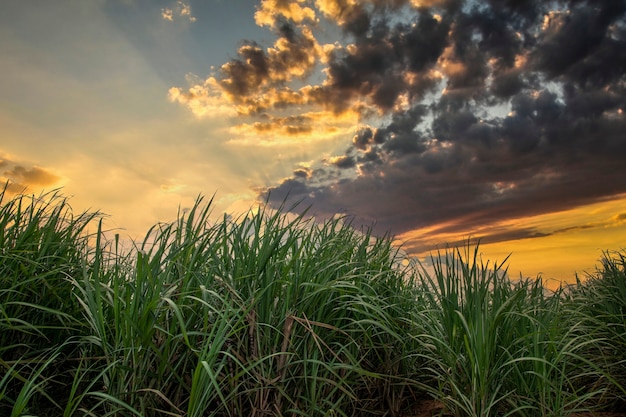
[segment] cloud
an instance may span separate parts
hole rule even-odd
[[[162,17],[164,20],[173,21],[173,18],[174,12],[172,9],[168,8],[163,8],[162,11]]]
[[[346,137],[343,150],[334,149],[306,169],[296,168],[291,177],[259,191],[259,198],[277,206],[288,200],[301,200],[320,216],[331,216],[339,212],[354,216],[357,222],[375,225],[375,231],[399,234],[428,229],[441,235],[482,230],[490,241],[538,237],[550,232],[518,226],[501,231],[498,225],[521,218],[564,210],[614,198],[626,192],[626,179],[622,168],[626,147],[626,4],[621,2],[557,1],[369,0],[273,1],[262,1],[256,14],[257,23],[271,29],[278,38],[268,49],[253,41],[244,42],[236,58],[223,65],[203,83],[195,84],[186,91],[177,87],[170,96],[193,109],[198,116],[208,114],[201,109],[219,104],[236,110],[230,135],[244,137],[244,144],[270,143],[272,135],[283,138],[274,143],[304,143],[337,125],[337,134]],[[335,43],[325,45],[319,41],[328,27],[342,34]],[[353,124],[351,129],[344,124],[346,115]]]
[[[60,184],[61,177],[41,167],[34,165],[29,165],[24,162],[18,162],[7,156],[0,156],[0,181],[3,185],[8,184],[8,192],[15,193],[25,192],[31,188],[41,189],[41,188],[54,186]]]
[[[618,225],[625,224],[626,222],[626,213],[620,213],[611,218],[611,222],[614,224]]]
[[[278,146],[301,146],[308,143],[317,142],[331,141],[339,137],[344,137],[352,132],[354,124],[358,122],[358,114],[348,111],[339,115],[326,111],[316,111],[298,115],[280,116],[265,115],[255,121],[238,123],[228,129],[229,138],[226,143],[235,145]]]
[[[267,26],[274,27],[279,23],[281,19],[285,19],[295,23],[300,24],[306,21],[313,22],[317,21],[315,11],[309,7],[302,7],[298,2],[279,0],[262,0],[255,14],[255,22],[260,26]]]
[[[195,22],[197,20],[195,16],[193,16],[190,5],[182,0],[178,0],[174,6],[170,7],[166,7],[161,9],[161,17],[165,20],[172,21],[176,18],[182,18],[186,19],[191,22]]]

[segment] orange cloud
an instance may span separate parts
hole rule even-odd
[[[328,111],[314,111],[299,115],[277,116],[268,116],[262,121],[246,123],[240,123],[230,128],[229,132],[233,137],[227,143],[239,145],[248,145],[269,146],[301,144],[307,142],[331,140],[342,135],[349,135],[354,129],[359,117],[358,113],[352,112],[347,112],[338,115]]]
[[[611,222],[615,225],[621,225],[625,223],[626,223],[626,213],[620,213],[618,214],[617,214],[611,218]]]
[[[281,17],[288,19],[298,24],[308,20],[313,22],[317,21],[315,13],[311,8],[304,6],[304,7],[299,4],[305,2],[301,0],[297,2],[287,2],[279,0],[262,0],[255,14],[255,21],[257,25],[274,27],[278,19]]]
[[[288,83],[295,79],[300,79],[310,74],[314,68],[318,59],[325,53],[325,49],[319,44],[308,27],[303,26],[298,34],[288,28],[283,28],[282,36],[277,39],[274,44],[265,51],[255,43],[249,43],[240,47],[238,51],[239,58],[231,60],[220,67],[218,83],[222,90],[235,102],[244,99],[248,96],[256,94],[267,88]]]
[[[363,9],[369,5],[381,4],[381,0],[315,0],[316,6],[327,19],[334,21],[341,26],[351,19],[356,15],[363,13]],[[445,3],[448,0],[408,0],[404,1],[396,1],[392,2],[395,7],[400,7],[409,3],[412,7],[419,8],[430,7]]]
[[[169,89],[168,96],[169,100],[184,105],[198,118],[209,117],[231,117],[237,115],[237,109],[233,107],[232,102],[227,95],[223,94],[218,82],[214,77],[210,77],[201,84],[196,84],[185,91],[181,88],[173,87]]]
[[[292,106],[299,106],[308,105],[310,101],[306,93],[306,87],[296,92],[288,87],[279,88],[270,88],[260,94],[244,99],[242,103],[236,105],[237,113],[241,115],[251,115],[258,114],[271,109],[283,109]]]
[[[238,49],[238,58],[224,64],[213,74],[204,81],[197,82],[186,90],[173,86],[168,93],[169,100],[185,105],[198,117],[248,115],[257,114],[268,109],[307,104],[316,100],[307,95],[307,88],[295,92],[289,85],[292,81],[306,78],[310,75],[319,61],[324,59],[333,50],[334,46],[320,46],[310,29],[304,26],[296,34],[291,28],[281,28],[281,35],[272,46],[264,50],[255,43],[247,43]]]
[[[294,78],[301,78],[310,74],[315,66],[317,61],[325,52],[323,47],[319,45],[312,32],[309,27],[303,26],[301,33],[301,37],[296,43],[285,37],[279,38],[272,47],[267,50],[270,72],[270,77],[272,81],[290,81]]]
[[[328,19],[335,20],[339,25],[345,23],[346,15],[348,11],[353,9],[358,6],[359,2],[356,0],[346,0],[342,1],[332,0],[316,0],[316,6],[324,15]]]
[[[56,186],[62,178],[45,169],[38,166],[27,167],[23,162],[17,162],[5,157],[6,158],[0,159],[0,182],[6,185],[8,192],[12,194],[24,192],[32,188],[40,189],[45,187]]]

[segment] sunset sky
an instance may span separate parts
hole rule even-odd
[[[156,222],[174,220],[178,209],[191,206],[198,195],[215,196],[213,215],[239,214],[266,200],[272,208],[298,201],[321,219],[340,213],[352,217],[354,225],[372,226],[377,234],[391,233],[408,253],[423,258],[431,251],[479,237],[484,258],[502,261],[510,252],[509,274],[565,280],[592,270],[604,251],[626,248],[626,2],[614,0],[262,0],[3,0],[0,15],[0,182],[10,181],[9,192],[36,193],[61,187],[75,211],[100,210],[108,215],[106,225],[138,239]]]

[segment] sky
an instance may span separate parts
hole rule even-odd
[[[0,182],[9,183],[8,193],[39,193],[60,188],[76,212],[99,210],[107,215],[105,225],[138,240],[158,221],[171,221],[200,195],[213,199],[213,215],[238,215],[258,205],[306,210],[320,219],[346,214],[355,227],[371,227],[376,235],[393,237],[406,253],[423,260],[436,250],[478,240],[484,259],[501,262],[508,256],[509,275],[569,281],[595,269],[603,252],[626,248],[626,2],[614,0],[112,0],[2,0],[0,28]]]

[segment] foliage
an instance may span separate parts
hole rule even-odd
[[[577,411],[620,406],[626,384],[625,331],[626,274],[623,253],[607,254],[596,276],[550,294],[538,280],[510,280],[501,265],[481,262],[477,246],[433,256],[434,274],[405,265],[390,237],[375,238],[369,230],[358,231],[343,217],[316,223],[313,219],[260,209],[235,219],[210,220],[211,203],[199,198],[189,211],[180,211],[175,222],[153,225],[142,241],[125,250],[118,236],[104,230],[100,213],[74,214],[64,198],[55,191],[37,198],[20,195],[6,201],[2,191],[0,203],[0,415],[127,416],[314,416],[401,415],[414,402],[427,394],[444,404],[447,413],[459,416],[567,416]]]
[[[426,374],[431,377],[423,389],[442,402],[454,416],[565,416],[592,409],[607,391],[596,383],[606,378],[606,371],[596,365],[598,357],[589,355],[595,346],[609,340],[596,338],[594,329],[582,324],[589,316],[589,310],[583,314],[578,302],[566,301],[564,288],[551,293],[543,287],[541,279],[528,279],[511,280],[501,265],[484,263],[480,259],[478,245],[473,250],[469,245],[463,254],[458,249],[433,258],[434,274],[428,274],[425,269],[421,275],[425,291],[424,308],[417,319],[422,325],[422,331],[417,337],[422,343]]]

